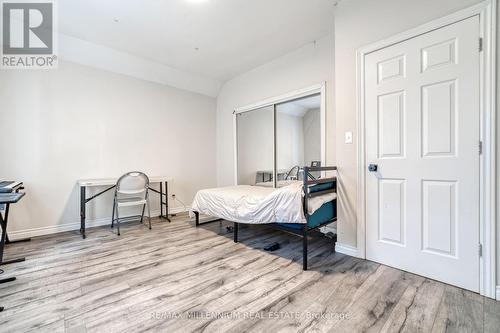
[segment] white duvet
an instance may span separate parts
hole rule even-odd
[[[265,187],[245,185],[199,190],[195,197],[190,211],[196,211],[202,214],[212,216],[239,223],[260,224],[279,222],[284,223],[306,223],[304,216],[302,205],[302,198],[303,194],[301,182],[295,182],[287,186],[275,189]],[[308,213],[311,214],[325,203],[335,198],[335,193],[325,195],[312,198],[309,201]]]

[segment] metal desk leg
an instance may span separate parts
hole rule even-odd
[[[80,232],[84,240],[86,237],[85,232],[86,212],[86,187],[81,185],[80,190],[80,211],[81,225]]]
[[[165,203],[166,211],[165,216],[168,222],[172,222],[171,221],[169,217],[169,206],[168,201],[169,203],[168,188],[168,183],[169,182],[165,181]]]
[[[17,258],[3,261],[0,262],[0,265],[10,264],[14,263],[23,262],[25,261],[25,257],[19,257],[21,258]]]
[[[5,243],[6,237],[6,227],[5,222],[1,214],[0,215],[0,223],[2,230],[2,234],[0,240],[0,262],[4,261],[3,260],[3,256]]]
[[[3,261],[4,247],[6,243],[7,235],[7,222],[8,222],[7,218],[4,219],[0,213],[0,222],[2,230],[2,235],[0,241],[0,265],[8,264],[25,261],[25,257],[19,258],[17,258]],[[6,204],[6,211],[5,209],[6,214],[4,215],[8,216],[8,212],[9,210],[10,204]],[[4,281],[7,282],[9,281]]]
[[[9,277],[11,278],[0,279],[0,284],[6,283],[9,282],[16,280],[16,278],[14,277]],[[1,313],[4,309],[4,307],[2,306],[0,306],[0,311]],[[2,272],[3,274],[3,271]]]
[[[238,241],[238,230],[239,224],[236,222],[234,222],[233,225],[234,225],[233,230],[233,239],[236,244]]]
[[[160,218],[162,218],[164,217],[163,212],[163,182],[160,182],[160,190],[159,194],[160,198]]]
[[[0,279],[0,284],[11,282],[16,280],[16,277],[9,277],[11,278]]]
[[[306,227],[304,227],[303,234],[303,269],[305,272],[308,268],[308,239],[307,237],[308,235]]]

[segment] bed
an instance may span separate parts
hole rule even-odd
[[[201,225],[199,215],[204,214],[218,218],[202,224],[223,220],[233,221],[234,242],[238,242],[238,224],[261,224],[303,237],[303,269],[307,271],[307,255],[308,235],[315,232],[320,228],[337,221],[337,180],[335,176],[312,179],[304,176],[302,181],[295,181],[279,188],[243,185],[210,189],[200,190],[196,195],[191,208],[191,214],[195,216],[196,227]],[[300,170],[305,175],[310,175],[310,172],[322,172],[335,171],[337,167],[304,167]],[[336,234],[332,237],[336,240]]]

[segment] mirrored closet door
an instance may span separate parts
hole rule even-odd
[[[238,185],[253,185],[269,187],[273,187],[274,171],[274,106],[270,106],[262,108],[236,114],[237,116],[236,120],[237,132],[237,145]]]
[[[320,113],[321,101],[320,94],[317,94],[276,105],[276,157],[277,185],[278,187],[286,185],[293,181],[302,180],[302,176],[299,171],[301,167],[321,164],[321,120]]]
[[[317,93],[259,108],[235,113],[236,119],[237,159],[237,185],[251,185],[265,187],[282,187],[294,182],[303,180],[301,168],[305,166],[321,166],[322,154],[322,134],[321,93]],[[320,174],[310,173],[309,178],[319,178]]]

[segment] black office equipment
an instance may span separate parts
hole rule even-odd
[[[7,187],[13,183],[13,181],[0,181],[0,193],[10,193],[11,191],[9,187]]]
[[[23,184],[22,182],[10,181],[0,181],[0,193],[9,193],[16,192],[23,189]]]
[[[311,165],[309,166],[316,168],[322,167],[321,166],[321,161],[311,161]]]

